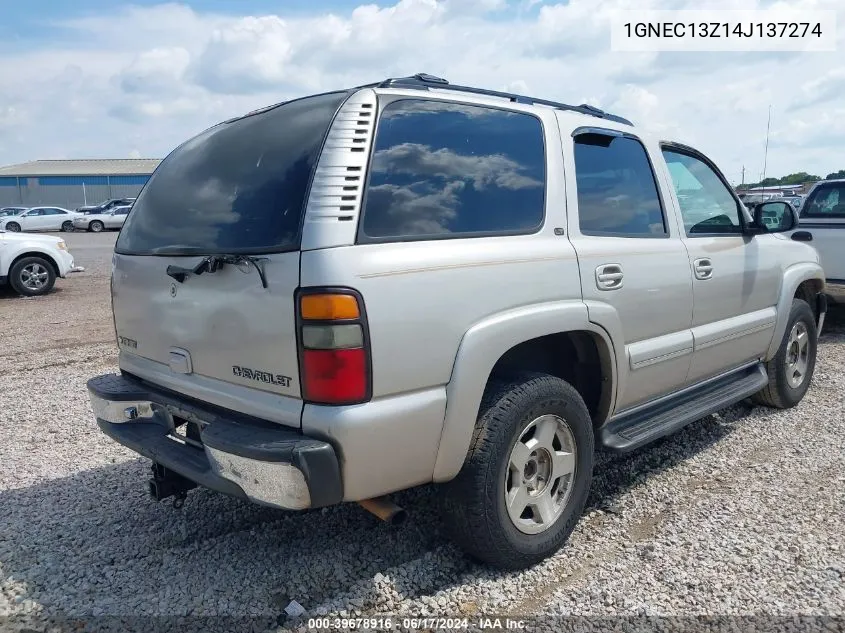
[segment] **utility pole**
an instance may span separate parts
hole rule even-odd
[[[768,110],[767,130],[766,135],[764,155],[764,163],[763,168],[762,179],[764,180],[766,176],[767,164],[767,155],[768,149],[770,128],[771,116],[771,105],[770,103]]]
[[[742,175],[741,180],[741,186],[744,186],[745,182],[745,168],[743,164],[741,172]]]

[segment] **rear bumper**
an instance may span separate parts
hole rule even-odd
[[[128,376],[111,374],[92,378],[87,385],[98,426],[107,435],[122,445],[201,486],[268,506],[291,510],[320,507],[340,503],[344,494],[337,456],[331,444],[267,422],[220,410],[211,410],[179,396],[152,388]],[[199,442],[186,441],[175,429],[185,421],[195,424],[199,432]]]

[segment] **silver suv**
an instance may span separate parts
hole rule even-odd
[[[825,310],[824,275],[814,248],[785,237],[797,220],[788,204],[776,218],[752,217],[712,162],[691,147],[650,137],[619,117],[591,108],[460,86],[424,74],[286,102],[216,125],[178,147],[162,162],[140,194],[116,242],[111,286],[121,374],[95,377],[87,384],[98,424],[109,437],[152,460],[152,496],[180,500],[197,484],[273,507],[296,510],[357,501],[385,517],[394,515],[383,495],[431,482],[439,484],[446,524],[457,543],[476,558],[503,569],[529,566],[558,551],[576,524],[588,496],[596,448],[629,452],[745,397],[776,408],[797,405],[809,387]]]

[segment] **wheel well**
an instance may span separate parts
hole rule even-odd
[[[26,252],[19,255],[14,259],[9,267],[9,271],[20,260],[27,257],[38,257],[48,262],[51,266],[56,276],[59,277],[59,268],[55,261],[51,256],[41,252]]]
[[[493,368],[488,381],[505,378],[524,371],[532,371],[554,375],[568,382],[580,393],[595,423],[602,423],[609,414],[612,384],[611,355],[604,342],[593,333],[585,331],[573,331],[547,335],[526,341],[515,346],[502,355]]]
[[[815,297],[818,293],[822,291],[823,285],[820,279],[808,279],[801,283],[796,290],[794,297],[806,301],[809,305],[818,320],[818,306]]]

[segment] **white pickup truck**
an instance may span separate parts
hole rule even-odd
[[[57,277],[66,277],[67,273],[81,271],[81,267],[75,266],[74,259],[62,238],[52,236],[10,232],[0,229],[0,285],[8,284],[19,294],[25,296],[37,296],[47,294],[53,287]]]
[[[809,242],[818,251],[826,279],[826,292],[831,300],[840,304],[845,303],[845,180],[825,180],[816,184],[809,192],[799,214],[799,225],[791,234],[792,240]]]

